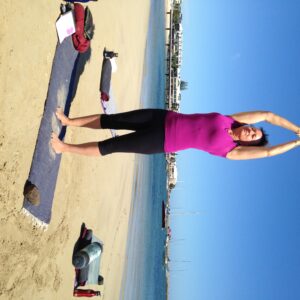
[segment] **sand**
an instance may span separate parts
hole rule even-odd
[[[0,193],[0,299],[72,299],[74,272],[71,262],[71,257],[74,243],[78,237],[81,224],[85,222],[104,243],[104,250],[101,263],[101,273],[104,277],[104,286],[99,288],[103,293],[102,299],[118,300],[126,254],[126,243],[130,210],[135,160],[134,154],[118,154],[102,158],[90,158],[65,154],[62,158],[54,199],[51,222],[46,233],[32,226],[30,219],[20,213],[23,201],[22,191],[29,172],[38,131],[43,111],[57,38],[55,28],[55,21],[59,14],[60,1],[26,1],[10,0],[1,3],[0,18],[1,22],[0,33]],[[112,80],[113,92],[118,111],[130,110],[139,107],[144,55],[150,6],[150,0],[101,0],[89,3],[96,26],[95,36],[92,42],[92,57],[80,79],[76,97],[71,108],[70,116],[100,113],[98,85],[104,46],[119,52],[118,69]],[[95,131],[86,129],[68,128],[66,141],[76,143],[103,139],[110,136],[109,130]]]

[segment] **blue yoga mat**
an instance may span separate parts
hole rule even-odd
[[[65,128],[62,128],[60,123],[57,119],[55,113],[57,106],[62,107],[68,116],[71,102],[75,94],[79,78],[78,67],[82,61],[86,62],[86,56],[81,57],[78,52],[74,49],[71,37],[69,37],[60,44],[57,45],[55,53],[44,111],[39,130],[28,179],[27,182],[35,186],[38,190],[40,198],[40,204],[36,207],[24,198],[23,207],[22,212],[31,217],[35,224],[45,229],[50,222],[51,218],[51,213],[56,183],[61,159],[61,155],[57,155],[52,148],[50,142],[52,132],[56,132],[63,139],[65,132]]]

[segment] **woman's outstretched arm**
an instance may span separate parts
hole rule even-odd
[[[282,117],[271,112],[269,112],[267,116],[267,117],[266,121],[270,123],[292,131],[298,135],[300,134],[300,127],[299,127],[286,119]]]
[[[260,122],[265,121],[272,124],[292,131],[296,133],[296,134],[300,134],[300,127],[299,127],[286,119],[282,117],[271,112],[265,111],[255,111],[251,112],[244,112],[231,115],[232,118],[237,121],[241,123],[252,124]]]
[[[227,154],[226,158],[233,160],[244,160],[253,159],[264,158],[273,156],[285,153],[286,152],[299,146],[300,146],[300,139],[278,145],[270,147],[266,147],[244,146],[239,146],[235,148]]]

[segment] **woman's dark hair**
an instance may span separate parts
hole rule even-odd
[[[262,127],[260,127],[261,133],[262,131],[262,135],[261,139],[253,141],[237,141],[238,145],[245,146],[266,146],[268,143],[268,136]]]

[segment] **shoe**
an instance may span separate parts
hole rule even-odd
[[[112,59],[114,57],[118,57],[118,53],[116,53],[112,51],[107,51],[106,48],[104,48],[103,53],[103,57],[106,58]]]

